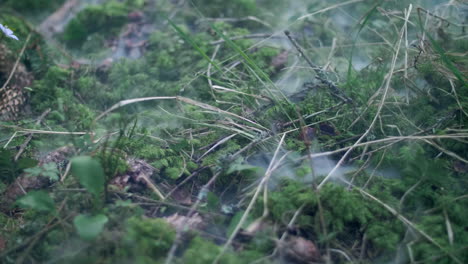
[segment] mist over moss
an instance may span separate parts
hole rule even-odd
[[[55,11],[63,1],[7,1],[0,4],[7,12],[0,14],[0,22],[12,28],[21,41],[0,38],[2,61],[0,80],[3,84],[13,72],[10,84],[0,91],[1,102],[16,103],[12,88],[24,71],[31,76],[30,86],[20,87],[26,102],[19,118],[0,122],[0,139],[5,150],[0,152],[0,224],[9,234],[0,234],[0,262],[134,263],[163,263],[170,258],[177,263],[267,263],[406,263],[463,263],[467,261],[467,164],[467,67],[463,20],[454,10],[463,10],[460,2],[430,6],[427,1],[382,1],[378,2],[213,0],[187,1],[113,1],[91,4],[71,13],[63,32],[37,33],[22,15],[39,16]],[[104,172],[104,183],[98,182],[99,195],[90,192],[89,184],[83,184],[70,165],[74,156],[85,156]],[[40,213],[41,206],[19,209],[14,202],[37,188],[47,200],[51,212]],[[88,225],[100,224],[94,239],[83,238],[76,226],[75,218],[89,220]],[[29,172],[42,173],[51,167],[57,175],[44,185]],[[17,58],[23,72],[13,70]],[[412,2],[413,13],[404,19]],[[293,42],[283,33],[286,28]],[[30,33],[29,43],[23,42]]]

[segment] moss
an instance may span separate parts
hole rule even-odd
[[[129,251],[132,252],[133,256],[145,263],[150,260],[157,260],[166,257],[166,254],[170,248],[175,238],[175,231],[164,219],[144,219],[133,217],[128,220],[125,240]]]
[[[197,8],[200,9],[204,16],[209,17],[243,17],[256,14],[257,8],[255,0],[235,0],[231,1],[215,0],[195,0],[194,3]]]
[[[116,175],[125,173],[129,168],[129,166],[125,158],[125,153],[123,153],[120,149],[114,148],[113,149],[106,152],[100,152],[97,156],[101,163],[106,165],[105,168],[105,174],[108,175],[108,178],[112,178]]]
[[[199,107],[172,100],[127,105],[99,122],[101,127],[116,128],[128,117],[138,113],[137,134],[112,137],[103,148],[111,151],[99,154],[109,176],[126,170],[125,153],[140,158],[157,168],[163,190],[181,182],[178,177],[189,175],[202,165],[214,167],[197,173],[184,188],[193,196],[216,170],[222,170],[211,191],[221,196],[200,210],[203,220],[217,214],[221,206],[228,207],[227,196],[250,198],[242,190],[260,177],[254,170],[224,173],[237,165],[248,165],[250,157],[260,152],[272,152],[277,143],[261,134],[278,138],[278,134],[287,131],[285,142],[291,161],[304,155],[306,147],[298,132],[288,131],[299,127],[297,123],[287,127],[280,126],[301,115],[310,115],[336,105],[338,100],[323,87],[302,87],[306,91],[299,97],[268,104],[240,93],[214,92],[216,101],[206,79],[207,60],[184,37],[163,25],[164,19],[175,7],[167,1],[115,1],[85,9],[69,24],[61,38],[70,48],[81,47],[80,52],[96,55],[127,21],[128,11],[145,9],[145,23],[156,21],[157,30],[151,35],[141,59],[116,61],[103,73],[90,65],[75,69],[42,66],[51,60],[40,37],[33,34],[22,61],[35,75],[30,102],[34,114],[38,115],[48,108],[53,109],[44,122],[48,129],[60,131],[89,129],[96,114],[125,99],[148,96],[185,96],[253,120],[267,128],[260,132],[238,119],[229,119]],[[303,179],[313,172],[307,162],[285,163],[297,180],[280,180],[268,194],[269,215],[265,222],[270,226],[260,231],[248,242],[236,238],[236,248],[225,253],[220,263],[250,263],[272,252],[276,240],[286,230],[313,242],[320,248],[338,248],[354,259],[362,256],[365,263],[389,262],[398,246],[411,249],[415,260],[424,263],[450,263],[449,251],[464,262],[468,257],[462,248],[468,244],[466,216],[467,199],[461,199],[466,193],[466,169],[436,149],[399,143],[385,146],[385,151],[378,152],[376,144],[367,145],[365,152],[373,155],[368,161],[355,162],[353,166],[369,166],[374,172],[364,170],[355,175],[354,182],[410,220],[442,246],[442,250],[414,232],[409,232],[400,220],[383,207],[354,189],[334,184],[325,184],[318,193]],[[455,88],[461,106],[468,109],[468,91],[453,77],[454,89],[446,78],[452,74],[437,53],[428,46],[420,56],[416,69],[406,68],[407,80],[399,70],[393,76],[390,90],[376,126],[362,142],[398,135],[413,135],[417,132],[439,135],[463,131],[468,122],[454,97]],[[175,232],[164,220],[141,218],[149,207],[159,215],[164,210],[175,211],[168,205],[159,211],[146,202],[139,210],[107,203],[102,211],[111,219],[98,240],[76,246],[75,233],[69,221],[62,218],[63,223],[40,239],[28,256],[33,262],[100,263],[162,263],[174,240]],[[314,142],[324,151],[332,151],[353,143],[351,136],[362,135],[376,114],[381,94],[376,93],[387,75],[392,54],[386,46],[362,45],[386,39],[391,42],[398,38],[396,29],[387,25],[393,22],[398,29],[404,21],[393,18],[383,18],[377,14],[367,17],[374,2],[342,7],[339,13],[357,9],[365,21],[359,40],[365,55],[377,60],[362,70],[349,72],[345,82],[337,85],[354,100],[353,105],[342,105],[305,120],[309,124],[325,121],[342,134],[334,135],[320,134]],[[209,58],[216,47],[209,42],[219,39],[207,23],[200,22],[199,10],[204,16],[240,18],[253,15],[273,25],[285,26],[277,14],[290,5],[287,1],[243,0],[230,1],[212,0],[196,0],[194,5],[179,6],[173,20]],[[337,35],[334,23],[336,10],[297,21],[293,16],[289,27],[313,61],[322,66],[327,61],[343,81],[347,70],[348,41]],[[225,43],[221,45],[215,58],[223,73],[212,67],[212,83],[247,94],[268,95],[256,69],[242,60],[241,55]],[[175,263],[211,263],[221,250],[221,246],[205,237],[184,240],[177,253]],[[70,192],[78,184],[69,177],[63,183],[49,187],[56,201],[66,201],[60,212],[64,216],[90,210],[92,199],[87,194]],[[280,50],[265,46],[250,48],[257,40],[239,39],[234,41],[270,79],[277,77],[270,63]],[[14,246],[42,231],[53,216],[42,216],[27,210],[21,218],[24,229],[16,225],[12,234],[8,234],[9,245]],[[466,60],[462,56],[467,40],[454,41],[453,24],[439,33],[447,57],[462,73],[466,72]],[[216,27],[229,37],[264,31],[260,23],[250,22],[216,23]],[[17,17],[1,13],[0,21],[13,29],[22,41],[32,30]],[[467,156],[468,151],[462,141],[443,139],[434,142],[461,157]],[[213,145],[234,132],[219,129],[219,125],[230,126],[237,123],[235,127],[253,135],[248,137],[235,136],[200,158]],[[29,147],[33,151],[49,147],[48,140],[61,141],[55,136],[36,135]],[[74,138],[76,147],[82,152],[94,152],[102,145],[90,143],[90,139]],[[14,62],[24,43],[1,39],[11,52],[8,59]],[[306,3],[303,11],[311,13],[341,1]],[[411,80],[424,90],[414,92],[407,102],[400,93],[406,91]],[[387,1],[381,6],[388,10],[407,8],[407,1]],[[377,174],[388,167],[399,171],[398,178],[387,179]],[[263,214],[263,201],[261,196],[249,218],[255,219]],[[291,67],[296,80],[311,79],[310,71],[301,71]],[[302,210],[292,231],[285,225],[302,205]],[[233,165],[230,155],[251,143],[255,143],[241,154]],[[337,40],[334,58],[327,58],[333,37]],[[446,223],[450,223],[454,236],[453,245],[448,240]],[[350,155],[349,165],[365,148],[356,148]],[[16,128],[8,128],[2,138],[6,142]],[[9,142],[10,146],[19,146],[24,138],[18,137]],[[1,190],[15,177],[2,177]],[[22,120],[21,128],[30,127],[31,120]],[[47,2],[26,0],[21,3],[41,4]],[[409,63],[415,51],[408,49]],[[271,181],[284,175],[277,171]],[[330,261],[340,263],[334,253]],[[67,256],[56,259],[57,251]],[[327,235],[323,232],[322,221],[326,225]],[[70,247],[61,249],[63,240]],[[241,202],[235,210],[245,209]],[[0,217],[0,225],[7,221]],[[16,3],[8,0],[9,7]]]
[[[44,12],[44,10],[53,10],[59,7],[65,0],[23,0],[19,1],[15,0],[6,0],[3,5],[6,7],[9,7],[13,9],[18,12],[29,13],[35,13]]]
[[[193,74],[194,70],[199,69],[201,65],[206,65],[206,62],[198,52],[178,34],[175,32],[170,31],[168,32],[155,32],[150,37],[148,45],[148,52],[146,55],[148,62],[157,72],[158,79],[162,81],[172,81],[177,80],[188,74]],[[207,53],[210,48],[206,43],[209,38],[207,34],[203,33],[199,33],[191,36],[192,40],[198,45],[203,52]],[[184,32],[190,33],[190,31],[185,25],[179,25]]]
[[[105,37],[116,35],[121,28],[127,21],[127,14],[129,10],[125,4],[114,1],[109,2],[99,6],[90,6],[81,11],[77,16],[68,23],[62,35],[63,41],[70,47],[74,47],[74,48],[82,46],[92,34],[101,34]]]
[[[403,239],[405,229],[402,223],[382,207],[370,201],[364,199],[358,191],[348,191],[344,187],[332,184],[326,184],[320,191],[320,199],[322,207],[322,216],[329,232],[329,238],[321,237],[326,240],[332,237],[344,243],[361,239],[363,234],[366,233],[368,239],[373,246],[379,251],[372,254],[381,254],[384,252],[390,252],[396,248]],[[269,204],[269,208],[273,220],[280,222],[284,222],[285,215],[290,215],[303,205],[303,214],[300,215],[296,223],[312,237],[319,237],[323,236],[319,211],[317,200],[317,194],[309,187],[305,187],[299,182],[288,180],[283,182],[278,191],[270,193]],[[261,214],[261,210],[257,212]]]
[[[221,251],[221,247],[214,244],[198,236],[190,242],[188,249],[185,251],[180,263],[206,264],[212,263]],[[250,263],[261,258],[263,254],[257,251],[243,250],[245,251],[233,253],[227,252],[220,258],[219,263],[233,264]]]
[[[48,70],[43,79],[35,82],[32,89],[31,96],[31,101],[32,109],[35,113],[39,114],[50,108],[52,111],[48,118],[50,120],[60,124],[66,123],[71,130],[80,129],[88,129],[91,125],[96,114],[87,106],[79,103],[70,87],[70,80],[72,71],[55,66],[51,66]]]

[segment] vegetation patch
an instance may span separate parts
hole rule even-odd
[[[465,28],[466,5],[455,0],[431,6],[427,1],[293,1],[207,1],[96,1],[77,4],[71,1],[2,1],[0,48],[0,263],[400,263],[467,263],[467,160],[468,88]],[[35,30],[37,21],[57,21],[53,28]]]

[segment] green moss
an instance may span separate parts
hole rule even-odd
[[[204,16],[209,17],[243,17],[256,14],[257,8],[255,0],[235,0],[231,1],[215,0],[195,0],[194,3],[197,8],[200,9]]]
[[[71,72],[72,71],[55,66],[51,66],[48,70],[43,79],[35,82],[31,94],[31,100],[32,110],[38,114],[50,108],[52,111],[48,118],[50,120],[61,124],[65,122],[72,130],[77,129],[88,129],[92,123],[95,116],[95,113],[85,105],[79,103],[70,87]]]
[[[320,191],[320,198],[322,209],[322,216],[320,216],[317,200],[317,194],[309,187],[305,187],[299,182],[288,180],[282,183],[278,191],[272,192],[269,199],[269,209],[272,217],[275,221],[284,222],[285,215],[289,215],[295,212],[299,207],[304,206],[303,211],[296,222],[301,228],[308,231],[309,236],[320,237],[326,241],[331,238],[335,238],[342,242],[360,240],[365,232],[370,243],[378,249],[380,254],[384,252],[390,252],[396,248],[403,239],[405,228],[404,230],[403,224],[381,206],[368,200],[364,199],[358,191],[348,191],[344,187],[332,184],[326,184]],[[322,217],[330,233],[327,238],[323,237],[320,217]]]
[[[205,68],[206,62],[198,52],[178,34],[172,31],[166,32],[158,32],[151,34],[148,45],[148,52],[146,55],[149,65],[152,65],[156,71],[159,80],[164,81],[173,81],[181,79],[184,76],[188,74],[192,74],[203,65]],[[198,33],[191,36],[196,44],[197,43],[202,51],[206,53],[211,47],[207,46],[208,35],[204,33]],[[182,25],[180,25],[183,31],[190,33],[189,29]]]
[[[109,2],[98,6],[90,6],[81,11],[77,16],[68,23],[62,35],[62,38],[69,47],[79,47],[93,34],[101,34],[106,37],[116,35],[121,28],[127,21],[127,15],[129,10],[125,4],[114,1]]]
[[[133,217],[128,220],[127,225],[127,231],[125,239],[128,246],[128,250],[132,252],[133,256],[145,263],[150,260],[157,260],[165,257],[175,238],[175,231],[164,219],[144,219]]]
[[[30,13],[34,13],[43,12],[46,10],[53,10],[59,7],[66,0],[23,0],[19,1],[15,0],[6,0],[4,4],[7,7],[9,7],[13,9],[18,12]]]
[[[113,150],[110,150],[106,152],[99,152],[99,155],[97,155],[102,164],[105,164],[105,173],[109,178],[113,178],[116,175],[125,173],[129,168],[129,167],[125,158],[125,153],[124,153],[119,149],[114,148]]]
[[[221,251],[221,247],[214,244],[202,238],[197,236],[190,243],[188,248],[185,252],[181,260],[181,264],[182,263],[205,264],[212,263],[216,258]],[[259,259],[263,256],[261,252],[256,251],[244,250],[245,251],[235,253],[227,252],[220,258],[219,263],[233,264],[250,263],[255,260]]]

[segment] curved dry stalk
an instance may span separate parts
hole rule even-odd
[[[252,139],[256,138],[254,134],[249,134],[248,132],[232,127],[226,126],[219,124],[198,123],[197,123],[198,124],[208,127],[214,127],[229,131],[243,135],[247,138]]]
[[[11,142],[16,136],[18,132],[19,131],[15,131],[13,134],[6,143],[3,147],[3,149],[6,149]]]
[[[211,75],[212,63],[210,63],[208,64],[207,73],[207,77],[208,83],[211,89],[211,93],[214,100],[217,101],[216,97],[214,93],[213,84],[211,79]],[[216,45],[216,46],[211,58],[210,57],[211,61],[215,61],[214,60],[219,50],[220,46],[221,45]]]
[[[203,154],[198,158],[196,162],[198,162],[212,151],[220,145],[226,142],[238,134],[237,133],[228,136],[220,140],[209,149]]]
[[[346,151],[352,148],[362,147],[363,146],[376,144],[389,142],[396,143],[403,140],[417,140],[438,139],[451,139],[468,138],[468,134],[460,133],[461,134],[441,135],[415,136],[399,136],[389,137],[381,139],[370,141],[364,142],[354,145],[347,147],[342,148],[331,151],[324,152],[312,154],[311,157],[314,158],[333,155],[341,152]],[[299,159],[302,160],[309,158],[308,156],[304,156]]]
[[[262,129],[267,130],[268,129],[257,123],[251,120],[241,116],[221,109],[217,107],[194,100],[186,97],[178,96],[160,96],[158,97],[146,97],[138,98],[123,100],[115,104],[95,118],[93,122],[95,123],[102,118],[111,112],[117,109],[127,105],[142,102],[149,101],[170,100],[174,100],[183,102],[192,105],[221,114],[225,114],[236,118],[252,124]]]
[[[352,259],[344,252],[342,250],[336,249],[330,249],[330,252],[334,252],[339,254],[345,257],[347,261],[350,261],[348,262],[353,263]]]
[[[379,105],[376,113],[371,123],[368,128],[362,136],[351,146],[328,174],[317,187],[318,190],[324,185],[341,165],[354,148],[368,135],[374,126],[379,117],[388,94],[388,91],[390,87],[390,83],[392,78],[401,45],[403,39],[403,35],[412,9],[412,4],[410,4],[407,13],[406,11],[405,22],[401,30],[399,39],[396,51],[393,57],[392,62],[389,73],[386,79],[383,89],[384,90],[381,101]]]
[[[467,164],[468,164],[468,160],[465,159],[461,157],[455,153],[446,149],[431,141],[425,139],[423,141],[432,146],[436,148],[441,151],[447,155],[451,157],[459,160]]]
[[[138,98],[123,100],[115,104],[111,107],[102,113],[97,117],[95,118],[94,122],[96,122],[111,112],[126,105],[127,105],[140,102],[158,100],[172,100],[177,98],[177,96],[160,96],[158,97],[148,97]]]

